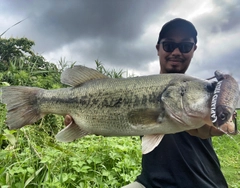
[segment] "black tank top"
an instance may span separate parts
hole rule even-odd
[[[225,179],[220,169],[219,161],[213,148],[211,139],[201,139],[197,137],[192,136],[185,132],[180,133],[167,135],[166,134],[160,144],[151,152],[147,154],[142,156],[142,170],[141,174],[137,177],[137,181],[144,185],[147,188],[226,188],[228,187]]]

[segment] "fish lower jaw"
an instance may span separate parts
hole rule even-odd
[[[187,115],[177,116],[172,114],[171,117],[172,118],[180,125],[177,125],[182,127],[180,127],[184,132],[184,130],[188,130],[195,129],[202,127],[204,124],[213,125],[210,119],[210,117],[205,119],[205,118],[200,117],[191,115]]]
[[[189,125],[184,121],[182,120],[185,118],[180,118],[180,117],[173,114],[173,112],[170,116],[173,120],[182,126],[186,127]]]
[[[231,117],[228,121],[219,127],[218,128],[218,129],[227,134],[236,135],[237,133],[236,129],[235,125],[236,126]]]

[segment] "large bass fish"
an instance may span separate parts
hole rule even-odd
[[[187,130],[199,128],[205,124],[213,125],[211,114],[212,101],[217,83],[212,81],[203,80],[182,74],[164,74],[129,78],[111,79],[95,70],[82,66],[76,66],[64,71],[61,76],[61,82],[73,87],[59,89],[49,90],[34,87],[12,86],[2,88],[2,103],[7,104],[7,116],[6,123],[10,129],[17,129],[27,125],[32,124],[47,114],[71,115],[75,122],[70,124],[57,134],[56,138],[60,141],[70,141],[88,135],[92,134],[108,136],[126,136],[149,135],[143,138],[151,139],[150,146],[144,147],[144,153],[150,152],[161,141],[163,134],[175,133]],[[234,130],[233,125],[227,123],[234,112],[239,96],[239,90],[238,85],[235,80],[228,85],[227,116],[218,126],[224,130],[230,132]],[[223,92],[220,96],[224,96]],[[221,104],[221,100],[217,102]]]

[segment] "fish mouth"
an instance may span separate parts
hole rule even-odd
[[[227,122],[217,128],[221,129],[220,130],[226,134],[236,135],[238,133],[237,124],[237,113],[235,110],[233,114]]]

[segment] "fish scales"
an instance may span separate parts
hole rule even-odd
[[[80,123],[90,132],[89,127],[96,130],[102,127],[102,130],[110,132],[117,129],[114,127],[119,125],[115,123],[121,121],[122,130],[126,130],[126,134],[131,134],[133,130],[129,124],[127,114],[130,109],[157,108],[156,109],[160,108],[160,104],[157,100],[164,88],[168,83],[167,79],[165,84],[159,84],[159,75],[154,76],[156,77],[136,79],[138,78],[126,79],[114,79],[98,80],[81,85],[83,86],[69,89],[49,90],[43,90],[39,96],[39,104],[42,112],[47,113],[53,112],[64,115],[67,111],[75,120],[75,121]],[[121,131],[121,133],[117,132],[117,134],[123,134]],[[149,81],[151,84],[149,87]],[[173,78],[169,78],[169,80]]]

